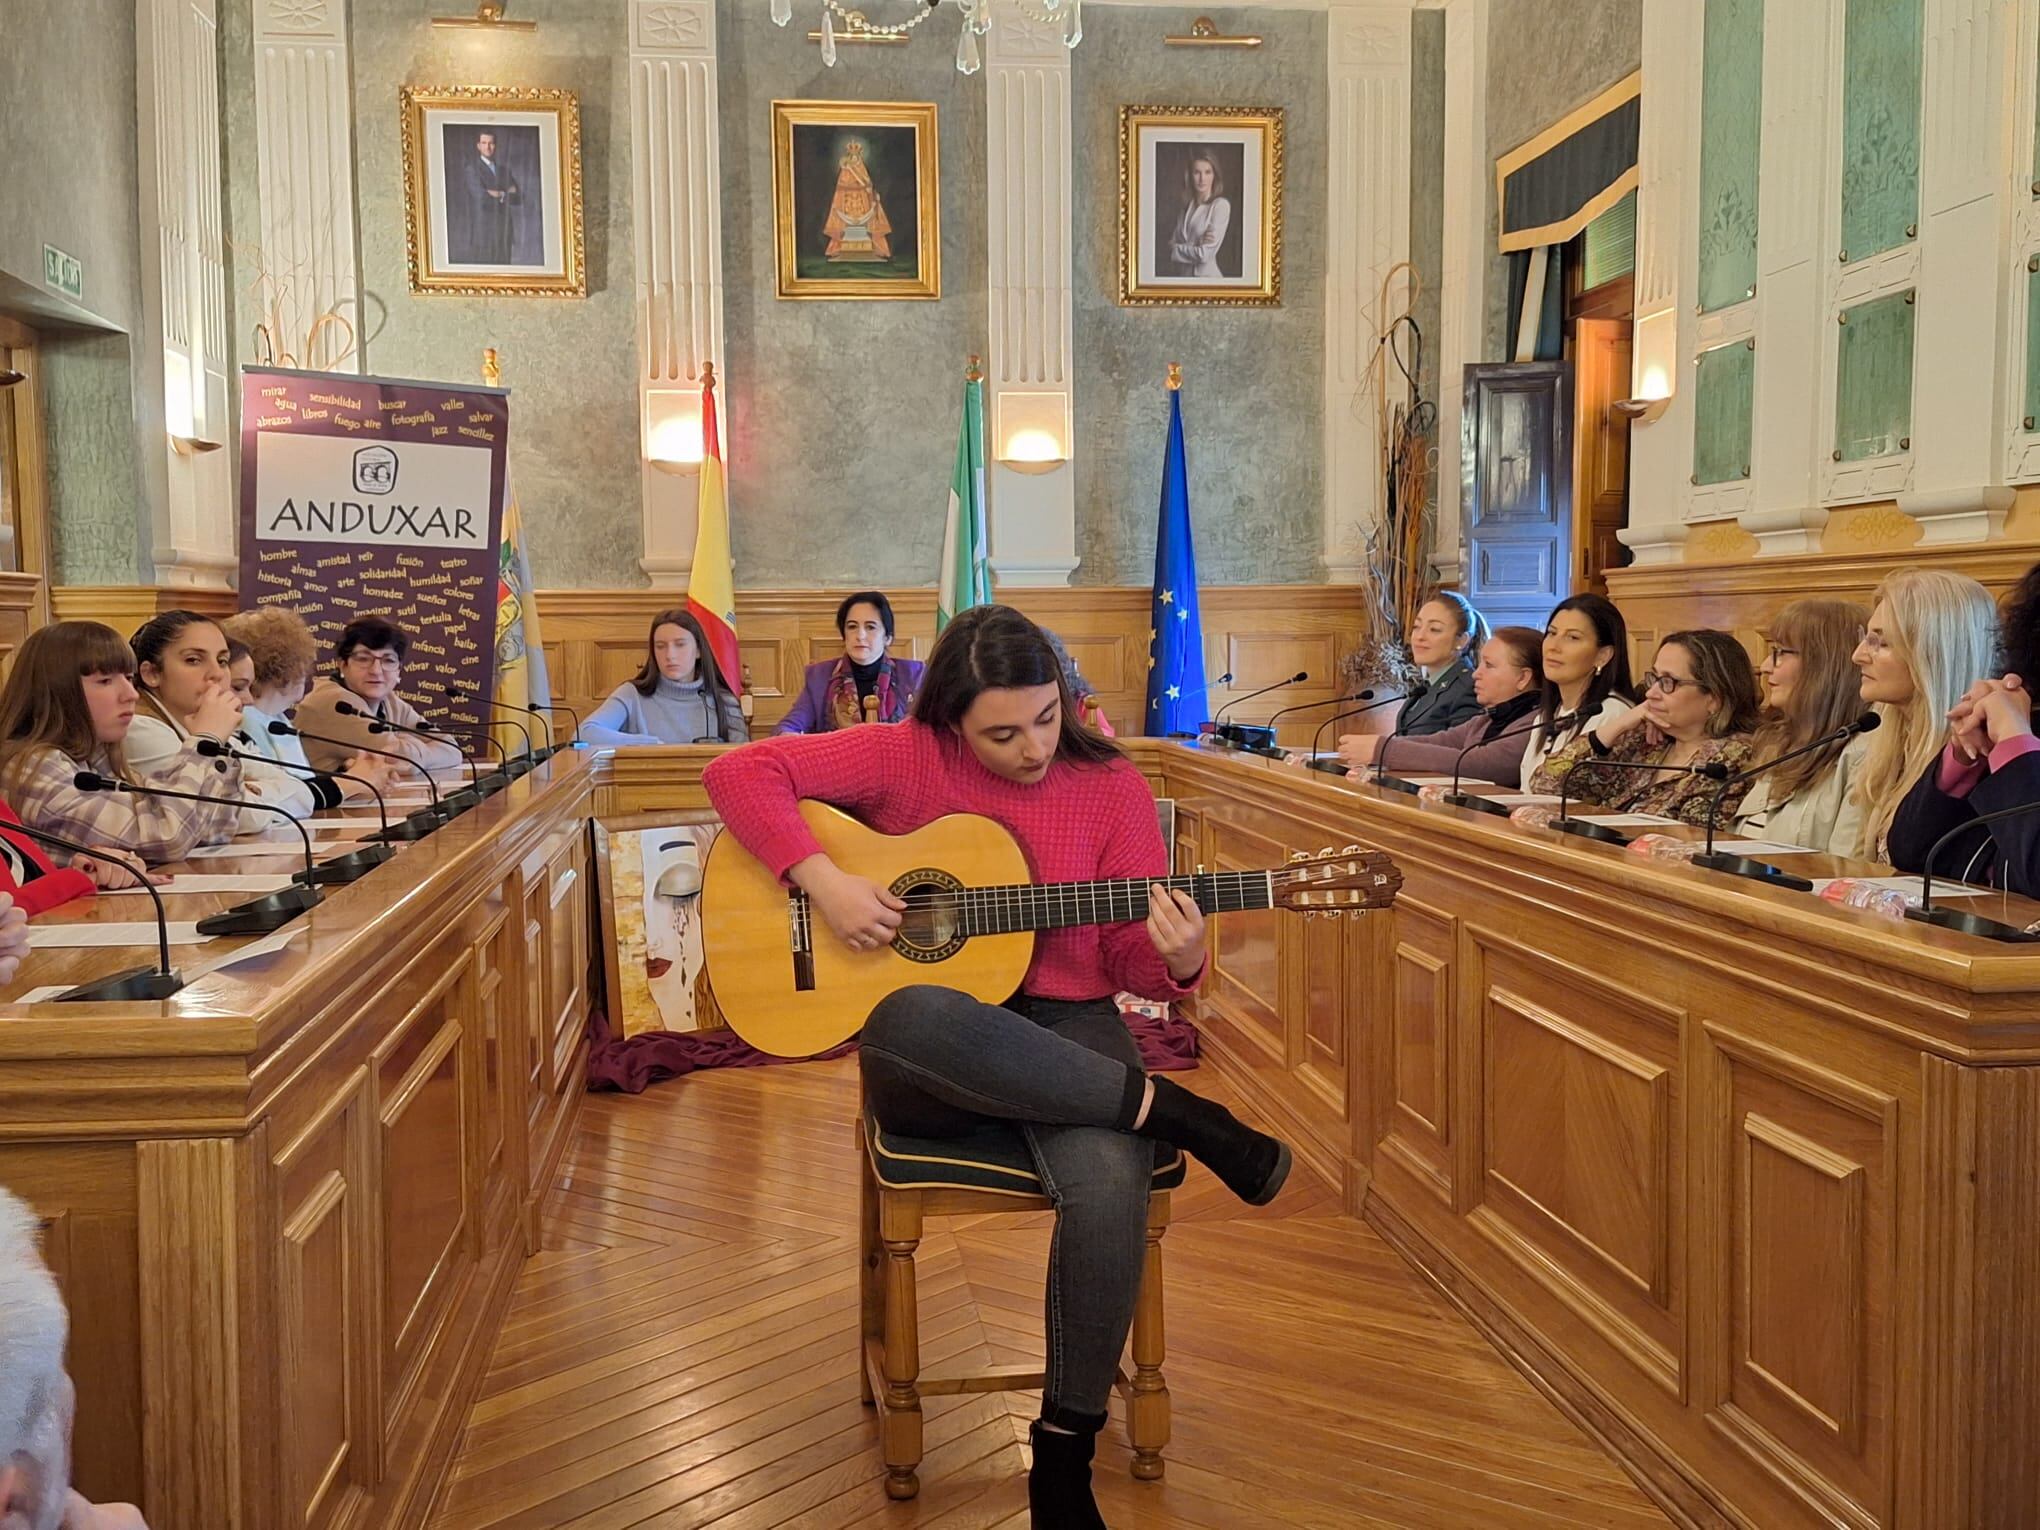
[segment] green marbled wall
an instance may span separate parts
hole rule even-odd
[[[1085,10],[1086,37],[1073,56],[1075,385],[1078,584],[1145,584],[1151,579],[1167,410],[1163,384],[1168,361],[1183,362],[1186,441],[1199,577],[1204,583],[1303,582],[1319,579],[1323,518],[1323,365],[1327,96],[1325,15],[1297,11],[1096,7]],[[1282,304],[1274,309],[1128,308],[1117,305],[1118,109],[1128,104],[1284,107],[1287,116]],[[1186,33],[1199,14],[1209,14],[1222,32],[1262,34],[1265,44],[1256,50],[1168,48],[1164,35]]]

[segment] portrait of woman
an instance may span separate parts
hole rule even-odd
[[[1165,180],[1168,162],[1182,158],[1181,205],[1156,262],[1165,274],[1180,277],[1240,277],[1240,240],[1233,230],[1232,202],[1226,188],[1240,179],[1236,173],[1229,183],[1223,162],[1243,160],[1240,146],[1161,143],[1157,148],[1158,180]]]
[[[888,261],[891,257],[890,237],[892,228],[865,161],[863,140],[852,138],[840,163],[836,187],[823,228],[827,258],[832,261]]]
[[[1121,108],[1119,300],[1123,304],[1277,306],[1280,302],[1284,163],[1284,114],[1280,108],[1127,107]]]

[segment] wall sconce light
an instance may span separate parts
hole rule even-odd
[[[1637,423],[1650,424],[1660,419],[1668,409],[1673,397],[1672,359],[1676,354],[1676,314],[1669,309],[1638,321],[1634,329],[1633,396],[1612,403],[1615,413]]]
[[[480,29],[528,33],[537,31],[536,21],[514,21],[506,18],[507,0],[479,0],[474,17],[434,17],[431,24],[436,27],[459,29]]]
[[[1615,412],[1633,421],[1648,424],[1656,422],[1666,411],[1671,401],[1670,395],[1653,398],[1636,398],[1614,401],[1612,407]]]
[[[1068,461],[1068,398],[1062,393],[1001,392],[995,396],[997,438],[1001,441],[997,462],[1015,472],[1032,475],[1051,473]]]
[[[171,434],[169,438],[174,449],[179,455],[190,457],[222,449],[223,443],[203,437],[180,434]]]
[[[1169,35],[1164,38],[1165,44],[1174,47],[1206,47],[1252,49],[1262,47],[1263,39],[1260,35],[1240,34],[1229,35],[1220,32],[1212,19],[1206,15],[1194,19],[1189,35]]]
[[[0,389],[16,386],[26,380],[26,374],[10,368],[0,367]]]
[[[677,476],[697,475],[704,451],[699,391],[683,389],[646,391],[644,407],[644,450],[647,463],[661,472]]]

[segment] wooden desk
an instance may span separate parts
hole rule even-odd
[[[202,979],[162,1004],[13,1005],[0,1011],[0,1181],[34,1205],[72,1313],[70,1365],[80,1393],[76,1478],[91,1495],[139,1500],[154,1530],[266,1530],[286,1526],[396,1527],[417,1523],[450,1451],[518,1263],[536,1244],[536,1214],[583,1090],[590,941],[587,826],[600,760],[567,753],[303,915],[306,934],[282,953]],[[153,960],[153,946],[33,953],[4,997]],[[148,899],[122,896],[72,907],[51,918],[145,920]],[[290,871],[288,858],[197,861],[189,871]],[[170,917],[193,919],[236,899],[174,893]],[[224,943],[172,949],[173,962],[217,955]]]
[[[1134,741],[1145,770],[1178,804],[1178,861],[1222,868],[1266,865],[1294,851],[1352,842],[1390,851],[1408,879],[1393,915],[1339,923],[1224,916],[1198,1013],[1210,1049],[1371,1220],[1645,1482],[1678,1518],[1695,1524],[2003,1527],[2040,1523],[2040,954],[1830,906],[1817,899],[1243,757]],[[1850,869],[1819,857],[1783,861],[1816,876]],[[2011,899],[2021,923],[2040,909]]]

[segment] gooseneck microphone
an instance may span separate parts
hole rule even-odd
[[[449,696],[471,701],[478,701],[503,710],[527,715],[539,721],[546,731],[547,743],[535,757],[540,763],[561,750],[576,745],[557,743],[552,721],[548,714],[552,711],[567,711],[578,729],[578,720],[569,708],[562,706],[541,707],[536,705],[511,703],[482,695],[479,689],[470,683],[447,682],[442,688]]]
[[[1571,782],[1575,769],[1586,761],[1575,761],[1562,779],[1558,819],[1549,826],[1559,832],[1622,846],[1628,845],[1630,839],[1610,827],[1571,818],[1568,813]],[[1727,770],[1716,761],[1693,765],[1677,765],[1667,763],[1597,758],[1592,761],[1595,766],[1627,771],[1649,771],[1700,776],[1709,779],[1721,779]]]
[[[1326,718],[1314,732],[1310,754],[1306,763],[1308,768],[1342,776],[1350,774],[1349,768],[1342,761],[1322,759],[1318,756],[1324,731],[1338,722],[1392,704],[1401,698],[1391,696]]]
[[[1482,746],[1536,731],[1542,721],[1541,717],[1533,717],[1529,722],[1496,735],[1475,740],[1461,749],[1455,757],[1451,793],[1444,799],[1447,804],[1505,817],[1510,816],[1509,808],[1486,797],[1464,792],[1461,788],[1463,764],[1471,751]],[[1552,720],[1551,729],[1554,733],[1573,725],[1579,713],[1564,714]]]
[[[429,772],[404,755],[349,741],[302,731],[281,720],[271,720],[267,730],[274,736],[293,736],[392,760],[404,767],[418,772],[423,778],[431,797],[431,806],[408,815],[405,819],[371,837],[386,842],[414,841],[422,838],[453,814],[442,810],[437,784]]]
[[[1223,685],[1229,685],[1234,678],[1232,672],[1228,671],[1212,680],[1183,694],[1178,700],[1207,695],[1210,690]],[[1199,734],[1177,730],[1168,735],[1173,738],[1196,738]]]
[[[1850,723],[1808,743],[1740,773],[1724,777],[1711,798],[1707,817],[1704,852],[1693,858],[1692,864],[1703,868],[1741,876],[1800,891],[1811,891],[1812,881],[1767,863],[1742,856],[1715,852],[1714,843],[1719,812],[1729,788],[1747,782],[1777,766],[1853,737],[1875,731],[1880,725],[1880,714],[1869,710]]]
[[[1252,749],[1272,746],[1274,739],[1273,728],[1267,725],[1227,724],[1223,722],[1224,712],[1241,703],[1281,688],[1308,681],[1308,671],[1299,670],[1295,674],[1236,698],[1222,706],[1214,723],[1214,731],[1217,737],[1240,748]]]
[[[419,737],[460,750],[458,742],[433,731],[393,722],[363,710],[346,701],[335,703],[336,714],[364,720],[370,733],[395,732]],[[485,794],[472,783],[448,793],[442,800],[435,792],[435,806],[442,806],[457,813],[478,805]],[[408,761],[430,777],[429,768],[416,761]]]
[[[161,894],[143,871],[134,874],[154,906],[158,937],[158,966],[133,968],[82,984],[51,996],[50,1002],[71,1002],[161,1000],[186,987],[184,980],[171,966],[167,914]],[[20,835],[35,842],[77,856],[103,860],[104,851],[19,823],[8,823],[1,832]]]
[[[382,719],[372,719],[367,723],[370,734],[410,732],[459,746],[460,738],[471,738],[495,751],[500,763],[495,770],[474,776],[470,784],[473,791],[484,797],[491,795],[507,786],[520,772],[511,771],[507,748],[482,725],[450,724],[438,731],[411,728]]]
[[[430,687],[455,704],[473,703],[512,713],[520,710],[475,692],[465,692],[445,683],[435,687]],[[523,775],[544,758],[538,753],[530,732],[521,722],[511,719],[507,724],[517,729],[524,739],[525,749],[525,762],[512,774]]]
[[[1942,850],[1954,839],[1977,826],[2040,811],[2040,801],[2028,801],[1971,818],[1942,834],[1931,846],[1924,860],[1920,907],[1905,910],[1905,918],[1968,934],[2009,943],[2032,943],[2040,940],[2040,933],[1964,911],[1932,906],[1932,889],[1935,865]]]
[[[154,785],[128,782],[91,771],[79,771],[72,777],[76,789],[86,792],[118,792],[272,812],[286,821],[299,833],[303,844],[304,870],[293,877],[293,886],[233,907],[198,922],[198,931],[208,935],[271,933],[324,900],[317,885],[316,868],[310,836],[299,821],[282,807],[256,799],[212,797]]]
[[[229,758],[248,763],[272,765],[281,769],[313,775],[323,774],[359,782],[374,793],[381,821],[381,843],[373,843],[318,864],[313,871],[313,880],[320,885],[344,885],[357,880],[392,857],[387,842],[390,825],[380,791],[364,778],[344,772],[317,772],[308,765],[301,766],[239,751],[214,739],[202,737],[194,742],[198,753],[209,758]]]
[[[567,744],[555,744],[553,748],[578,748],[589,747],[577,737],[580,724],[578,715],[573,709],[561,704],[546,704],[544,705],[529,705],[525,709],[537,717],[554,712],[565,712],[569,716],[572,726],[572,736]],[[745,695],[751,694],[746,690]]]

